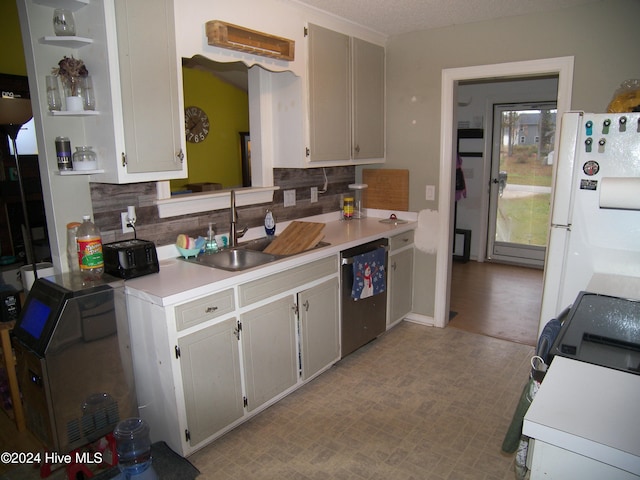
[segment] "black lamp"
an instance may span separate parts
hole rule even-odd
[[[31,231],[26,200],[17,148],[16,140],[21,127],[32,118],[31,99],[8,97],[2,97],[0,100],[0,131],[9,136],[12,142],[22,206],[26,233],[25,245],[28,256],[31,260],[34,275],[34,279],[37,279],[37,273],[35,257],[32,244]]]

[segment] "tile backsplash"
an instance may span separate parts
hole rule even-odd
[[[90,183],[93,210],[95,223],[101,231],[103,243],[111,242],[133,238],[133,233],[122,233],[120,212],[126,211],[129,205],[135,206],[137,219],[136,225],[137,237],[154,242],[157,247],[174,243],[178,234],[182,233],[195,237],[206,234],[209,222],[213,222],[217,233],[229,233],[229,209],[211,211],[160,219],[154,202],[156,197],[156,182],[140,183],[119,185],[96,183]],[[239,224],[254,227],[262,225],[267,208],[272,210],[277,222],[286,221],[336,211],[340,208],[340,195],[349,192],[348,185],[355,182],[355,166],[306,169],[274,169],[274,184],[281,188],[274,192],[273,202],[243,207],[238,207]],[[283,191],[296,189],[296,206],[284,208]],[[318,202],[311,203],[311,187],[317,187],[321,192],[326,182],[326,193],[318,193]]]

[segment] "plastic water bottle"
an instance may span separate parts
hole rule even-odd
[[[83,279],[90,280],[100,279],[104,271],[104,264],[102,244],[100,231],[91,220],[88,214],[83,217],[83,223],[78,227],[77,234],[78,256],[80,271]]]
[[[158,478],[152,466],[150,431],[148,423],[140,418],[132,417],[119,422],[114,430],[114,435],[116,442],[116,448],[118,456],[118,463],[121,474],[120,478],[126,479],[133,478],[149,480]]]
[[[78,253],[77,234],[78,228],[82,225],[78,222],[71,222],[67,224],[67,252],[69,271],[74,274],[79,272],[79,258]]]

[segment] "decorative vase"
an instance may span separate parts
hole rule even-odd
[[[73,162],[73,169],[82,171],[83,170],[95,170],[97,167],[97,157],[91,146],[78,146],[72,156]]]
[[[80,77],[80,84],[82,93],[83,105],[84,110],[95,110],[95,97],[93,89],[93,85],[91,76],[86,76],[84,77]]]
[[[80,77],[70,77],[64,82],[64,88],[66,103],[66,111],[84,111],[84,106],[82,94],[82,82],[80,81]]]
[[[62,104],[59,91],[58,84],[58,80],[57,76],[50,75],[46,77],[46,89],[48,106],[50,111],[58,111],[62,109]]]
[[[76,32],[74,14],[70,11],[62,8],[54,9],[53,24],[54,32],[56,36],[75,36]]]

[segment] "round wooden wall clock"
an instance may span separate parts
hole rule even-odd
[[[208,116],[201,108],[194,106],[185,107],[185,123],[186,141],[193,143],[199,143],[205,140],[209,132],[210,126]]]

